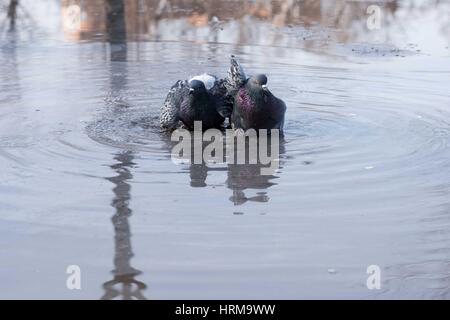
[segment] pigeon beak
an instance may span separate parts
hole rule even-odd
[[[189,89],[189,94],[193,94],[194,91],[196,91],[192,88]]]
[[[268,89],[267,85],[261,85],[262,89],[266,91],[268,90]]]

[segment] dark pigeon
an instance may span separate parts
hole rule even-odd
[[[163,130],[173,130],[179,127],[181,122],[188,130],[194,130],[194,121],[202,121],[202,126],[203,130],[214,128],[222,128],[225,119],[231,116],[231,104],[227,102],[227,89],[224,83],[226,81],[209,74],[202,74],[202,75],[194,77],[189,80],[179,80],[173,85],[168,94],[161,110],[160,125]]]
[[[241,66],[233,55],[231,58],[231,66],[225,83],[228,93],[231,97],[233,106],[231,117],[231,123],[233,128],[247,130],[251,128],[256,129],[279,129],[281,134],[283,133],[284,121],[286,109],[286,105],[283,101],[272,94],[267,87],[267,77],[262,74],[257,75],[247,78]]]

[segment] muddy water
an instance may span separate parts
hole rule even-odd
[[[272,7],[251,7],[249,3],[212,1],[210,7],[158,7],[157,1],[125,1],[125,6],[107,7],[105,1],[94,1],[92,6],[83,7],[81,29],[72,29],[74,19],[67,20],[67,2],[39,4],[24,1],[22,10],[28,10],[35,19],[31,23],[20,10],[15,30],[2,32],[0,50],[0,272],[0,298],[115,298],[119,297],[156,299],[201,298],[450,298],[450,200],[450,71],[448,27],[449,4],[409,5],[417,2],[382,7],[385,19],[380,30],[367,30],[364,4],[336,7],[327,2],[302,2],[297,13],[294,1]],[[172,163],[168,138],[156,127],[159,109],[169,87],[179,78],[205,71],[225,75],[230,54],[237,55],[250,73],[267,72],[270,89],[288,105],[279,171],[273,176],[260,176],[258,167],[221,164],[193,165]],[[78,265],[82,273],[82,290],[66,289],[67,266]],[[378,265],[381,270],[381,290],[368,290],[366,283],[368,265]]]

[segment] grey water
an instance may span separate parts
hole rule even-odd
[[[450,298],[450,3],[439,1],[392,1],[381,5],[380,29],[368,28],[367,2],[327,1],[101,1],[21,1],[13,17],[7,14],[11,1],[0,1],[0,299],[26,298],[99,299],[357,299]],[[158,112],[171,85],[177,80],[208,71],[224,77],[231,53],[237,56],[249,73],[266,72],[270,90],[287,103],[285,139],[281,147],[280,167],[274,175],[262,176],[258,166],[223,164],[179,164],[172,161],[170,139],[158,129]],[[381,289],[372,291],[366,286],[368,265],[379,265],[381,272]],[[81,268],[81,290],[68,290],[66,269],[73,264]]]

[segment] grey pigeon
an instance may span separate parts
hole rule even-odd
[[[247,78],[242,67],[233,55],[231,58],[231,66],[228,72],[228,76],[225,81],[225,85],[231,98],[233,107],[232,106],[231,123],[233,128],[247,130],[251,128],[256,129],[279,129],[281,134],[283,133],[284,121],[286,109],[286,104],[280,99],[274,96],[269,90],[267,86],[267,78],[264,74],[260,74]]]
[[[231,115],[231,106],[227,101],[227,90],[224,84],[225,80],[219,79],[212,75],[206,73],[187,80],[179,80],[173,85],[168,94],[161,110],[160,121],[160,125],[163,130],[173,130],[179,127],[180,122],[191,131],[194,127],[194,121],[201,121],[203,130],[214,128],[221,128],[225,119]]]

